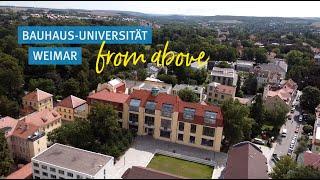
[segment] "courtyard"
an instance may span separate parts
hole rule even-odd
[[[147,167],[153,169],[183,177],[195,179],[211,179],[212,177],[213,167],[207,166],[209,165],[204,165],[197,163],[175,158],[162,155],[156,154],[148,165]]]

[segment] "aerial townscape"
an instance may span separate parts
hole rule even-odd
[[[159,15],[125,11],[39,8],[35,7],[0,6],[0,179],[288,179],[303,178],[320,179],[320,18],[251,17],[245,16],[205,16]],[[28,45],[17,44],[17,26],[62,26],[66,25],[93,26],[151,26],[153,31],[152,45],[108,45],[109,49],[120,52],[126,51],[143,53],[147,56],[163,48],[166,41],[170,41],[169,49],[174,52],[188,52],[197,56],[203,50],[210,59],[205,65],[201,66],[195,62],[188,66],[160,66],[151,62],[115,67],[109,64],[100,75],[95,70],[97,55],[100,46],[94,44],[82,45],[82,64],[77,66],[48,66],[28,65]]]

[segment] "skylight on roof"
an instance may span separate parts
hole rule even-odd
[[[217,113],[209,111],[205,111],[205,114],[204,119],[205,123],[211,124],[215,124],[216,121],[216,117]]]

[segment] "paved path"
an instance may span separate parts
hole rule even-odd
[[[220,175],[225,165],[227,158],[227,153],[214,153],[216,152],[201,149],[184,145],[169,142],[158,140],[156,140],[149,136],[138,136],[135,141],[132,147],[127,150],[125,154],[121,157],[119,161],[116,162],[115,167],[116,171],[115,178],[121,178],[122,174],[129,168],[133,166],[139,166],[146,167],[151,160],[156,150],[158,149],[171,152],[176,151],[176,153],[188,156],[195,157],[203,159],[207,158],[211,158],[212,160],[216,161],[218,168],[213,171],[213,178],[217,179]]]

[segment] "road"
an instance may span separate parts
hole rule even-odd
[[[299,105],[297,105],[292,117],[294,118],[291,120],[287,120],[285,124],[282,127],[280,131],[281,133],[283,128],[287,129],[287,136],[282,138],[280,134],[276,142],[276,146],[274,152],[274,153],[278,154],[279,157],[285,155],[287,155],[292,139],[295,133],[296,128],[298,124],[301,124],[300,127],[297,140],[301,135],[303,125],[298,121],[300,113]],[[296,143],[294,148],[296,148],[298,144],[296,139]],[[301,91],[298,91],[298,94],[301,95]],[[293,159],[295,155],[294,153],[293,153],[292,154]],[[294,103],[294,104],[297,102],[295,98]],[[274,165],[273,161],[272,163],[271,161],[272,166]]]

